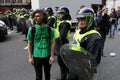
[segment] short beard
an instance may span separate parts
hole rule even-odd
[[[42,24],[42,21],[41,20],[40,22],[36,24],[40,25]]]

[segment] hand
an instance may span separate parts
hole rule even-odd
[[[54,60],[54,57],[52,55],[49,60],[49,64],[52,64]]]
[[[114,18],[110,18],[109,21],[112,21],[113,19]]]
[[[102,16],[104,16],[105,12],[104,14],[104,10],[102,13]]]
[[[33,58],[29,58],[29,63],[33,65],[34,63],[34,62]]]

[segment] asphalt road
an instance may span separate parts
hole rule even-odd
[[[0,42],[0,80],[35,80],[35,74],[33,66],[28,63],[27,50],[23,49],[26,47],[27,43],[23,41],[24,39],[24,35],[20,35],[20,33],[15,33],[15,31],[9,31],[9,33],[5,41]],[[96,80],[119,80],[120,78],[120,57],[120,32],[116,31],[116,34],[115,39],[112,39],[107,37],[106,43],[105,44],[105,48],[104,52],[107,57],[102,57],[102,59],[101,63],[98,67],[98,72],[95,76]],[[60,72],[59,67],[56,60],[57,58],[55,55],[55,60],[52,66],[51,73],[51,80],[56,80],[54,79],[60,78]],[[113,52],[116,53],[116,56],[112,57],[109,55]]]
[[[98,68],[98,73],[97,80],[120,80],[120,31],[116,31],[116,34],[114,39],[112,39],[108,37],[107,38],[105,45],[105,49],[104,52],[107,57],[102,57],[102,59],[101,63]],[[116,56],[113,57],[109,55],[112,53],[116,53]]]

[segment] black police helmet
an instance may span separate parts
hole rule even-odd
[[[54,13],[53,14],[53,9],[51,7],[47,7],[46,9],[45,7],[45,11],[49,13],[47,14],[53,15]]]
[[[58,13],[70,14],[69,13],[69,9],[67,7],[63,6],[59,8],[57,12]]]

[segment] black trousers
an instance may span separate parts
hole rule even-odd
[[[79,80],[77,76],[71,72],[70,71],[67,77],[67,80]],[[82,80],[82,79],[81,78],[81,80]]]
[[[48,58],[34,58],[34,66],[36,74],[36,80],[42,80],[42,78],[43,74],[42,69],[44,69],[45,76],[45,80],[50,80],[50,73],[51,65],[49,63],[49,58],[51,57],[46,57]]]
[[[60,54],[59,56],[58,54],[58,63],[60,67],[61,75],[61,80],[67,80],[67,76],[69,72],[69,70],[66,66],[61,58]]]

